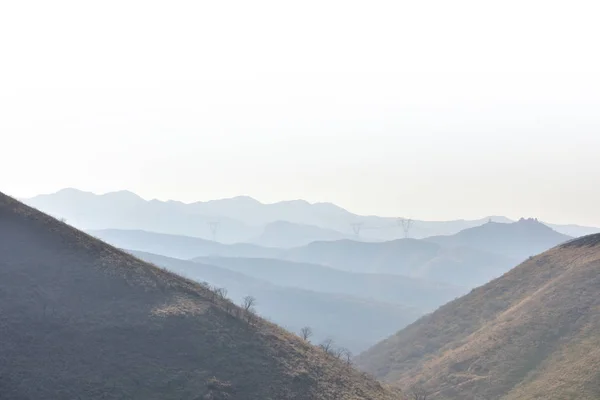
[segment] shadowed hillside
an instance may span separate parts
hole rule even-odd
[[[530,259],[499,278],[444,306],[370,349],[358,357],[359,366],[382,379],[407,387],[421,384],[429,393],[431,399],[492,399],[515,400],[539,399],[552,400],[597,400],[600,396],[600,234],[573,240]]]
[[[0,397],[8,399],[245,399],[395,399],[394,395],[377,383],[356,372],[340,361],[279,328],[244,312],[205,287],[150,265],[0,194],[0,347]]]

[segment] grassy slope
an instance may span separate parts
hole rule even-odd
[[[212,293],[196,284],[143,262],[49,217],[0,194],[0,346],[0,397],[18,400],[55,398],[94,399],[392,399],[397,397],[378,384],[276,326],[259,319],[253,327],[226,310],[231,307],[226,301],[212,300]]]
[[[600,393],[600,235],[576,240],[548,251],[527,261],[503,276],[442,307],[359,356],[358,363],[364,369],[385,380],[407,386],[422,382],[432,394],[431,398],[467,399],[599,399]]]

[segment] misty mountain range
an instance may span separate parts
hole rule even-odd
[[[249,294],[259,299],[258,311],[263,316],[293,331],[297,331],[303,326],[311,326],[319,340],[330,338],[355,352],[363,350],[443,304],[466,293],[472,288],[502,275],[528,256],[572,239],[534,220],[522,220],[511,224],[490,223],[462,231],[455,235],[425,239],[402,239],[385,242],[364,242],[348,240],[313,242],[308,245],[285,249],[242,243],[228,245],[204,239],[134,230],[95,230],[88,233],[106,242],[126,250],[145,260],[197,281],[205,281],[214,286],[226,288],[234,300]]]
[[[215,287],[226,288],[228,297],[237,303],[241,303],[244,296],[254,296],[257,300],[256,309],[260,315],[293,332],[299,332],[303,326],[310,326],[314,333],[314,341],[320,342],[326,339],[331,339],[355,353],[365,350],[373,344],[391,335],[400,327],[404,327],[424,314],[424,310],[397,302],[386,302],[354,295],[343,289],[338,291],[316,291],[291,285],[274,285],[270,279],[258,279],[255,273],[244,274],[232,269],[206,263],[193,262],[171,258],[149,253],[131,251],[130,253],[143,260],[165,268],[180,275],[199,282],[206,282]],[[420,292],[419,297],[412,302],[417,303],[428,295],[434,296],[438,301],[446,302],[462,294],[461,290],[454,288],[438,288],[431,284],[428,289]],[[313,275],[314,279],[319,279],[325,284],[331,281],[327,278]],[[401,284],[395,288],[402,288]]]
[[[188,204],[176,201],[145,200],[128,190],[99,195],[74,189],[64,189],[53,194],[41,195],[22,200],[27,204],[56,217],[64,218],[72,225],[81,229],[134,229],[204,238],[230,244],[244,242],[270,247],[297,247],[314,241],[337,240],[347,238],[363,241],[387,241],[406,237],[400,218],[357,215],[331,203],[309,203],[303,200],[285,201],[272,204],[265,204],[246,196]],[[493,216],[475,220],[435,221],[412,221],[407,234],[412,238],[421,238],[439,235],[451,235],[465,229],[481,225],[489,221],[507,223],[512,221],[505,217]],[[574,237],[599,232],[599,228],[585,227],[574,225],[562,225],[546,224],[557,231]],[[216,226],[216,232],[210,229]]]
[[[348,272],[361,273],[394,274],[469,288],[479,285],[499,276],[528,257],[571,239],[534,220],[522,220],[511,224],[489,223],[462,231],[454,235],[434,237],[423,239],[400,239],[384,242],[363,242],[354,240],[322,241],[288,249],[261,246],[243,243],[229,245],[197,238],[175,235],[171,235],[135,230],[93,230],[88,232],[97,238],[124,249],[148,252],[183,259],[214,257],[254,259],[273,259],[325,266]]]
[[[501,222],[485,221],[452,234],[387,240],[360,240],[362,236],[342,234],[332,229],[304,223],[280,221],[267,222],[260,233],[247,242],[225,243],[198,237],[157,232],[141,229],[147,226],[170,226],[168,216],[173,214],[177,229],[190,229],[190,225],[204,219],[208,227],[214,221],[203,215],[191,213],[186,216],[178,206],[172,207],[172,202],[147,202],[127,193],[106,197],[93,195],[84,207],[77,201],[52,203],[55,215],[65,218],[69,215],[79,221],[93,222],[93,227],[114,224],[117,228],[87,229],[88,233],[145,261],[212,288],[224,288],[228,299],[240,305],[244,296],[253,296],[257,301],[255,308],[259,315],[293,332],[298,332],[307,325],[313,329],[315,343],[330,340],[354,353],[365,352],[358,359],[363,368],[393,382],[395,378],[382,373],[380,368],[389,364],[396,369],[394,361],[381,356],[379,349],[395,340],[393,334],[405,328],[407,332],[440,313],[438,306],[455,304],[474,288],[490,281],[497,282],[511,276],[509,270],[524,261],[523,265],[534,264],[536,254],[572,241],[573,237],[559,232],[535,219],[521,219],[515,222]],[[222,220],[233,226],[251,227],[237,215]],[[68,206],[68,214],[56,213],[57,209]],[[78,243],[90,240],[77,235]],[[455,327],[447,326],[443,332],[452,332]],[[390,346],[388,352],[399,352],[396,347]],[[129,229],[118,228],[124,225],[133,227]]]
[[[304,326],[312,326],[317,340],[331,339],[355,352],[362,351],[443,304],[466,293],[471,289],[500,276],[527,258],[571,239],[537,220],[525,219],[515,222],[502,217],[473,221],[424,222],[414,221],[408,234],[428,236],[424,238],[402,238],[406,232],[396,218],[360,217],[329,203],[312,204],[302,201],[263,204],[246,197],[188,204],[177,202],[147,201],[128,191],[99,195],[68,189],[52,195],[38,196],[26,202],[85,230],[93,236],[155,264],[194,280],[225,288],[234,302],[249,294],[259,299],[257,309],[261,315],[293,331],[297,331]],[[352,224],[360,224],[360,235],[354,234]]]

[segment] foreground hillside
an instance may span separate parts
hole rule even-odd
[[[395,399],[395,395],[333,357],[275,326],[241,311],[206,288],[143,262],[72,228],[0,194],[0,397],[8,399],[224,399]]]
[[[442,307],[359,356],[358,361],[360,367],[387,381],[406,386],[422,385],[429,394],[431,399],[492,399],[597,400],[600,396],[600,235],[593,235],[571,241],[530,259],[503,276]]]

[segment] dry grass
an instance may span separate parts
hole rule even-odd
[[[410,386],[420,382],[430,391],[432,399],[595,399],[600,398],[600,263],[600,235],[592,235],[557,247],[529,260],[500,278],[441,308],[433,314],[423,318],[360,356],[358,365],[380,378],[405,386]]]
[[[282,329],[258,318],[249,323],[241,317],[240,309],[207,288],[139,260],[18,202],[0,193],[0,399],[238,399],[259,400],[302,399],[385,400],[398,399],[399,395]]]

